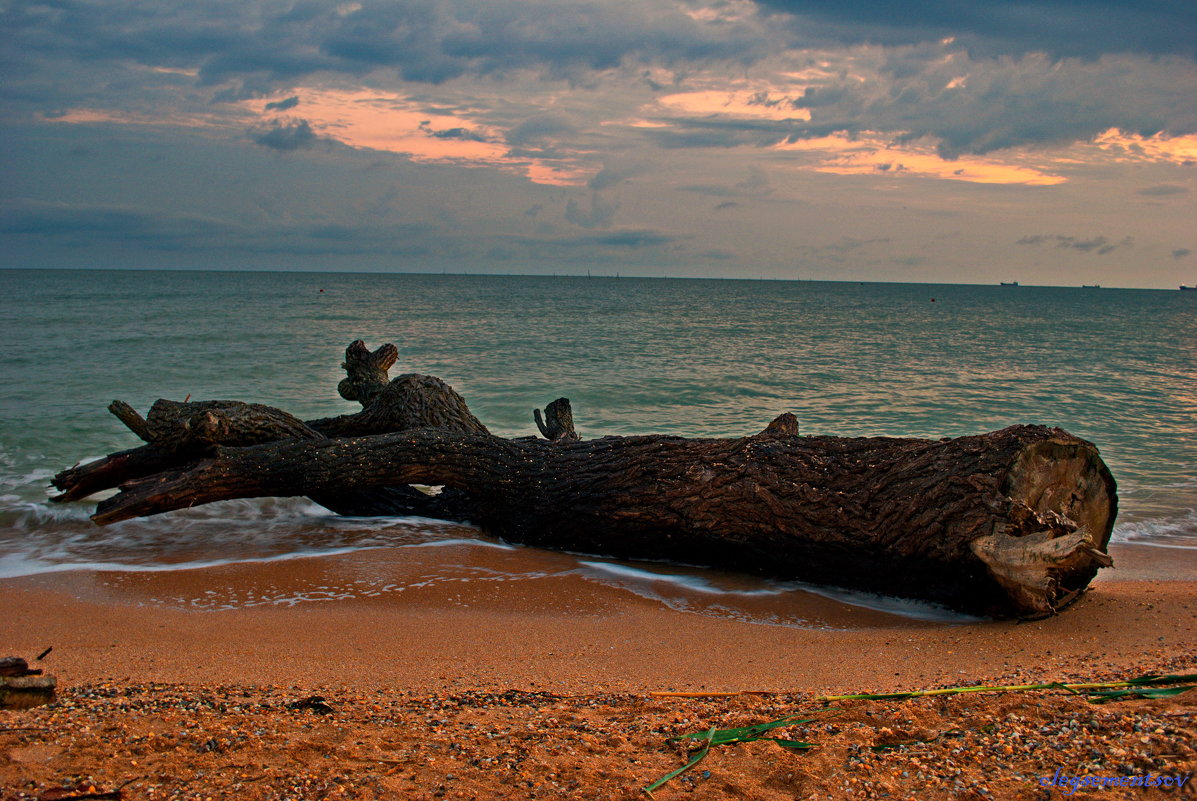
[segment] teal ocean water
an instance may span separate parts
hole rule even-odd
[[[423,546],[445,538],[444,527],[426,520],[339,520],[303,499],[239,501],[99,529],[86,520],[94,504],[48,505],[48,478],[63,467],[138,443],[104,408],[117,397],[144,411],[157,398],[230,398],[276,405],[306,418],[354,411],[335,391],[343,348],[354,339],[398,345],[401,360],[393,372],[433,373],[456,387],[491,430],[507,436],[535,433],[530,410],[563,395],[571,399],[581,435],[660,433],[732,437],[758,431],[779,412],[794,411],[805,434],[942,437],[977,433],[1023,422],[1060,426],[1097,444],[1119,483],[1121,510],[1114,539],[1169,548],[1197,549],[1197,294],[1143,290],[900,284],[435,275],[0,270],[5,302],[0,308],[0,578],[79,567],[154,570],[376,547]],[[576,567],[627,582],[629,566]],[[695,572],[677,580],[700,584],[714,579]]]

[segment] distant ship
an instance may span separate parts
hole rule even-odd
[[[1180,285],[1180,290],[1185,291],[1197,291],[1197,286]]]
[[[1018,287],[1020,282],[1015,281],[1013,282],[1000,282],[1000,286],[1007,286]]]
[[[1093,284],[1095,285],[1082,285],[1082,288],[1101,288],[1101,285],[1097,284]]]

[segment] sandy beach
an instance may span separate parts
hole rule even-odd
[[[345,578],[424,569],[385,550],[169,572],[67,572],[0,581],[2,651],[29,659],[53,646],[40,666],[60,681],[59,701],[46,707],[0,711],[0,799],[37,798],[64,786],[76,794],[122,789],[123,798],[633,798],[658,777],[686,763],[684,746],[665,744],[669,736],[753,724],[808,710],[815,721],[777,731],[787,738],[812,742],[817,748],[793,752],[762,741],[715,749],[700,766],[657,791],[658,798],[1048,798],[1071,788],[1039,784],[1040,777],[1187,776],[1197,771],[1194,730],[1197,693],[1096,705],[1064,692],[972,695],[893,701],[817,702],[813,696],[980,684],[1123,679],[1151,672],[1197,672],[1197,565],[1187,550],[1121,546],[1116,562],[1069,611],[1041,622],[925,622],[810,597],[803,602],[808,625],[768,625],[687,611],[567,576],[535,582],[441,581],[395,593],[345,593]],[[1143,798],[1166,789],[1103,787],[1103,797]],[[740,693],[748,695],[691,698],[650,695],[654,692]],[[1187,783],[1169,797],[1193,794]],[[316,695],[322,704],[293,705]]]

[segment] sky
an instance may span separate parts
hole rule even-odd
[[[1197,283],[1197,4],[1191,0],[925,0],[394,0],[0,0],[0,267],[311,270],[624,275],[1160,287]]]

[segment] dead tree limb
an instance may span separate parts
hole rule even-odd
[[[303,422],[274,407],[230,401],[179,402],[157,400],[145,420],[127,403],[115,400],[108,409],[148,444],[59,472],[51,482],[61,493],[50,500],[57,502],[77,501],[129,481],[185,466],[190,458],[221,445],[238,446],[297,438],[369,436],[427,427],[484,434],[488,429],[471,413],[464,399],[449,385],[435,377],[412,373],[389,379],[387,372],[397,359],[397,349],[389,343],[372,352],[359,339],[348,346],[343,364],[348,376],[337,387],[342,397],[360,402],[363,410],[352,414]],[[340,493],[337,497],[323,496],[312,499],[339,514],[372,515],[414,515],[462,520],[472,517],[472,506],[452,492],[433,498],[417,490],[399,487]]]

